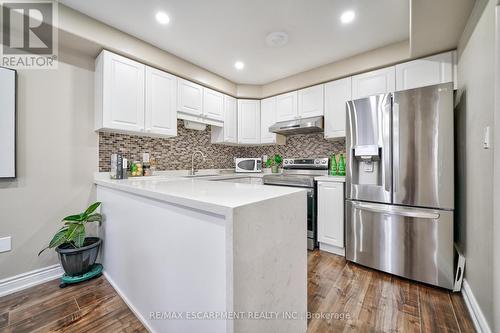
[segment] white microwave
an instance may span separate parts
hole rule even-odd
[[[240,173],[257,173],[262,172],[262,159],[260,158],[235,158],[235,172]]]

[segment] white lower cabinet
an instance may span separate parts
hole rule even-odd
[[[318,182],[318,240],[320,249],[340,255],[345,255],[344,242],[344,182]]]
[[[260,119],[260,100],[256,100],[238,99],[238,143],[243,144],[260,144],[260,126],[261,128]]]

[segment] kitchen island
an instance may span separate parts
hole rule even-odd
[[[96,177],[97,197],[102,203],[102,213],[106,216],[99,234],[104,240],[102,256],[106,277],[129,306],[151,332],[305,332],[307,327],[306,313],[307,309],[306,191],[292,188],[235,183],[169,176],[147,179],[110,180],[106,177]]]

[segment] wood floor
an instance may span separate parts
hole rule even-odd
[[[474,327],[462,297],[460,293],[451,293],[446,290],[412,282],[350,263],[342,257],[318,251],[308,253],[308,311],[318,313],[333,313],[338,315],[332,319],[316,318],[311,319],[308,326],[308,333],[343,332],[458,332],[464,333],[475,332]]]
[[[318,316],[309,321],[308,333],[345,332],[475,332],[461,295],[398,278],[346,262],[344,258],[323,252],[316,251],[308,253],[308,310]],[[0,332],[147,332],[144,328],[109,284],[103,277],[85,283],[60,289],[56,280],[0,298]]]

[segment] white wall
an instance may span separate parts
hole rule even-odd
[[[12,252],[0,253],[0,279],[57,263],[57,259],[54,251],[47,251],[38,258],[37,253],[50,241],[51,237],[60,225],[60,219],[68,214],[81,212],[95,196],[92,182],[94,173],[97,169],[98,147],[97,136],[93,129],[93,58],[69,54],[60,54],[61,58],[69,63],[60,62],[58,70],[28,70],[18,71],[17,110],[18,131],[17,136],[17,155],[18,177],[15,181],[0,181],[0,237],[12,236]]]
[[[495,34],[495,0],[490,0],[480,17],[468,40],[459,51],[458,71],[459,91],[457,95],[458,106],[455,113],[457,128],[457,189],[459,194],[457,198],[457,230],[458,242],[466,257],[466,265],[465,276],[482,311],[492,329],[494,320],[493,311],[493,246],[492,242],[493,222],[493,149],[483,149],[482,144],[484,127],[494,125],[494,100]]]

